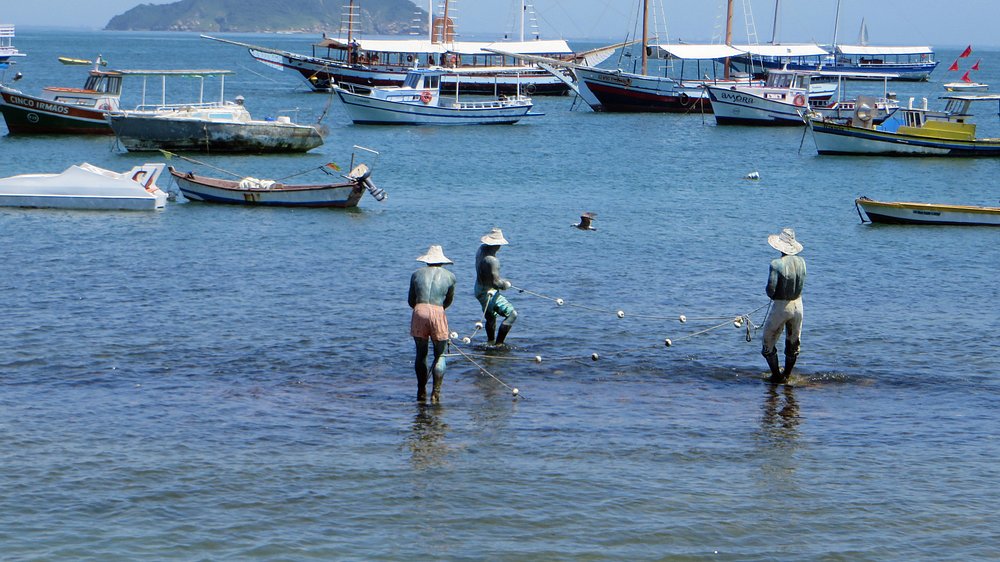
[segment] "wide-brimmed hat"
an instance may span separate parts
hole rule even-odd
[[[428,264],[429,265],[452,264],[454,263],[445,256],[441,245],[431,245],[425,254],[416,258],[416,261],[420,261]]]
[[[803,245],[796,240],[794,230],[790,228],[785,228],[778,234],[772,234],[768,236],[768,243],[775,249],[787,255],[794,255],[802,251]]]
[[[497,246],[510,244],[504,237],[500,228],[494,227],[491,232],[485,235],[481,239],[481,243],[488,245],[495,245]]]

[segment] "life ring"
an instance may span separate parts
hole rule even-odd
[[[413,56],[411,55],[407,55],[407,62],[412,62],[413,60]]]
[[[432,95],[430,91],[424,90],[420,95],[420,101],[425,104],[429,104],[432,100]]]
[[[679,102],[682,106],[687,107],[690,102],[689,94],[681,92],[678,98]]]
[[[530,95],[534,94],[536,90],[536,86],[532,83],[527,83],[529,84],[526,84],[524,89],[527,94]]]
[[[805,105],[805,96],[802,94],[796,94],[794,98],[793,99],[793,104],[796,106],[801,107]]]

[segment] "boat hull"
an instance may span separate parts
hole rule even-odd
[[[956,225],[983,226],[1000,226],[1000,207],[984,207],[901,202],[882,202],[864,198],[856,199],[856,204],[862,209],[872,223],[895,224]]]
[[[10,134],[80,134],[111,135],[113,132],[106,118],[107,112],[103,110],[93,109],[51,101],[3,88],[0,91],[0,111],[3,115]]]
[[[408,125],[436,125],[513,124],[526,117],[541,115],[529,113],[533,104],[503,105],[499,102],[487,102],[463,104],[461,108],[429,104],[409,103],[380,99],[366,95],[352,93],[337,87],[336,91],[352,121],[357,124]]]
[[[840,124],[812,121],[810,125],[818,153],[825,155],[869,155],[914,156],[983,157],[993,157],[1000,156],[1000,140],[996,139],[966,141],[948,140],[874,130]]]
[[[90,210],[127,210],[146,211],[164,208],[168,194],[156,187],[155,182],[163,168],[163,164],[151,164],[147,163],[121,174],[86,164],[74,166],[59,174],[25,174],[0,179],[0,206],[9,207]]]
[[[755,73],[762,68],[769,70],[834,71],[855,74],[852,80],[881,80],[886,79],[900,81],[927,81],[938,63],[933,61],[915,63],[851,64],[838,64],[798,63],[786,60],[775,61],[771,60],[761,60],[755,56],[751,62],[746,56],[732,57],[731,61],[735,68],[748,72],[752,69]],[[889,75],[882,77],[872,76],[876,73],[883,73]]]
[[[801,113],[807,110],[805,94],[800,94],[794,99],[802,99],[801,105],[774,100],[766,99],[757,95],[733,89],[706,86],[717,124],[724,125],[804,126],[804,121]]]
[[[305,152],[324,143],[315,127],[275,122],[213,122],[190,119],[121,114],[111,114],[110,118],[111,126],[121,145],[128,151],[155,151],[163,149],[185,151],[256,153],[286,153]]]
[[[612,112],[696,113],[711,113],[712,109],[704,95],[689,88],[684,88],[674,79],[581,67],[575,69],[581,88],[586,88],[600,105],[590,104],[595,111]]]
[[[189,200],[213,203],[255,206],[290,207],[322,207],[343,208],[356,207],[367,189],[360,181],[342,184],[299,186],[280,186],[269,189],[257,188],[249,189],[240,187],[239,182],[202,177],[189,173],[181,173],[170,167],[170,172],[182,194]]]

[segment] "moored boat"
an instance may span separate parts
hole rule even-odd
[[[804,124],[803,112],[808,111],[808,99],[811,74],[807,72],[785,71],[774,71],[769,73],[763,86],[737,86],[725,87],[708,84],[705,86],[712,104],[712,108],[717,124],[756,125],[787,125],[791,126]]]
[[[975,101],[1000,101],[1000,94],[952,94],[941,97],[948,101],[944,111],[929,110],[925,107],[914,107],[912,101],[908,107],[898,109],[882,123],[877,125],[872,122],[872,116],[860,110],[856,111],[854,118],[845,123],[833,122],[812,116],[806,116],[819,154],[835,154],[913,156],[955,156],[959,157],[1000,156],[1000,138],[976,138],[976,124],[968,122],[970,104]]]
[[[238,96],[234,102],[223,101],[225,78],[231,71],[201,71],[197,74],[186,74],[203,80],[206,76],[218,76],[220,80],[220,101],[206,103],[202,94],[196,102],[145,105],[145,88],[143,103],[135,109],[109,112],[108,119],[119,143],[128,151],[151,151],[162,150],[261,153],[282,153],[305,152],[323,144],[323,140],[316,127],[293,123],[289,117],[281,115],[273,119],[254,119],[244,106],[242,96]]]
[[[863,196],[855,200],[860,216],[862,210],[870,223],[897,224],[956,225],[1000,226],[1000,207],[992,207],[965,205],[938,204],[911,202],[885,202],[873,200]]]
[[[165,166],[161,163],[147,163],[122,173],[115,172],[86,163],[72,166],[60,173],[24,174],[0,179],[0,206],[15,207],[101,210],[152,210],[165,207],[168,194],[159,188],[156,183]]]
[[[238,178],[233,180],[198,175],[193,172],[181,172],[170,166],[169,171],[183,196],[189,200],[202,202],[256,206],[295,207],[322,207],[343,208],[356,207],[366,191],[379,201],[384,201],[387,196],[384,190],[376,187],[370,179],[373,168],[366,163],[355,164],[352,156],[351,173],[342,176],[347,182],[308,184],[289,184],[278,181],[239,176],[224,170],[219,170]],[[331,176],[331,164],[318,168]],[[377,152],[361,147],[354,147],[377,156]],[[180,157],[193,163],[205,164],[192,159]]]
[[[412,125],[514,124],[526,117],[542,115],[530,112],[533,106],[530,98],[516,94],[509,96],[502,95],[495,99],[470,101],[460,101],[459,95],[443,97],[440,90],[442,78],[450,72],[440,68],[413,70],[409,72],[402,86],[372,87],[361,87],[349,84],[334,87],[336,92],[353,122],[357,124]]]
[[[13,45],[13,40],[15,36],[15,26],[10,24],[0,24],[0,69],[5,68],[12,63],[11,58],[27,56],[21,52]]]

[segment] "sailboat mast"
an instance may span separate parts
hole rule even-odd
[[[354,0],[350,0],[349,5],[347,39],[347,43],[349,46],[352,42],[353,25],[354,25],[353,19],[354,13]]]
[[[642,45],[641,66],[643,75],[647,75],[648,65],[647,45],[648,37],[648,0],[643,0],[642,41]]]
[[[774,16],[772,28],[772,33],[771,44],[774,45],[778,44],[778,40],[780,21],[780,0],[775,0]]]
[[[725,39],[725,43],[728,47],[732,45],[732,35],[733,13],[733,0],[728,0]],[[731,78],[730,73],[730,58],[726,57],[724,61],[724,80],[728,81]]]
[[[520,35],[520,41],[523,43],[525,39],[524,33],[525,27],[525,21],[526,5],[525,0],[521,0]]]
[[[443,44],[448,42],[448,28],[449,4],[448,0],[445,0],[444,4],[444,8],[442,28],[442,42]]]
[[[837,41],[838,43],[839,23],[839,17],[841,4],[841,0],[838,0],[836,5],[835,24],[832,47],[834,51],[836,51]]]
[[[434,34],[433,36],[434,21],[433,14],[434,10],[433,8],[434,0],[428,0],[428,23],[429,41],[433,44]]]

